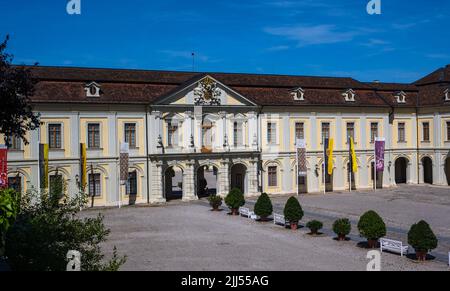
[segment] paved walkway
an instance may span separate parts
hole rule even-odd
[[[326,194],[302,195],[299,199],[306,216],[301,220],[305,223],[313,219],[319,220],[324,223],[324,232],[333,236],[332,225],[337,218],[347,217],[352,221],[352,232],[350,237],[355,241],[365,241],[358,235],[357,226],[359,218],[363,213],[369,210],[376,210],[384,220],[387,226],[387,237],[407,243],[407,234],[412,224],[416,223],[422,219],[428,222],[439,239],[439,247],[431,253],[439,260],[443,262],[448,262],[448,252],[450,252],[450,187],[424,186],[405,186],[384,190],[373,191],[343,192]],[[279,197],[272,197],[275,212],[282,213],[288,197]],[[253,207],[254,201],[248,201],[248,206]]]
[[[334,241],[331,236],[309,237],[306,229],[291,231],[269,223],[259,223],[246,218],[229,216],[226,212],[211,212],[205,200],[187,204],[174,201],[165,207],[130,207],[119,209],[101,210],[106,224],[111,230],[110,239],[102,246],[109,255],[116,244],[120,253],[128,255],[128,260],[121,270],[202,271],[206,270],[223,271],[254,271],[313,270],[347,270],[364,271],[368,262],[366,258],[367,250],[357,247],[355,241],[341,242]],[[394,254],[386,254],[382,255],[382,270],[448,270],[447,266],[441,262],[435,261],[419,264]],[[98,210],[90,210],[82,213],[82,216],[97,216]]]

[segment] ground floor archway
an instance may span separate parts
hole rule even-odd
[[[407,182],[407,177],[408,161],[406,158],[402,157],[401,157],[397,159],[395,163],[395,180],[396,184],[406,184]]]
[[[423,175],[424,183],[427,184],[433,184],[433,163],[430,157],[425,157],[422,159]]]
[[[165,187],[164,196],[167,201],[175,200],[184,198],[183,197],[183,171],[181,168],[174,166],[176,167],[169,167],[165,172]]]
[[[448,157],[445,162],[445,167],[444,165],[446,179],[447,181],[447,183],[450,187],[450,157]]]
[[[244,193],[248,192],[247,191],[247,179],[246,175],[247,171],[247,167],[245,165],[241,164],[236,164],[231,167],[231,172],[230,170],[231,175],[231,179],[230,183],[231,189],[235,188],[239,189]]]
[[[212,195],[216,195],[218,192],[218,171],[217,167],[213,166],[200,166],[197,171],[197,194],[198,198],[208,197]]]

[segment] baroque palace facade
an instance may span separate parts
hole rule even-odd
[[[307,193],[325,191],[340,191],[349,189],[349,166],[348,137],[354,137],[359,171],[353,177],[355,189],[374,188],[373,162],[375,137],[384,137],[386,141],[385,172],[377,177],[377,188],[390,187],[400,184],[421,184],[450,185],[450,66],[446,66],[411,84],[365,83],[349,78],[344,78],[151,71],[50,67],[33,67],[32,72],[38,83],[32,101],[35,110],[41,113],[42,124],[39,130],[28,133],[29,146],[14,138],[8,153],[9,184],[21,191],[26,191],[39,184],[39,144],[49,144],[49,179],[58,174],[67,182],[67,193],[78,193],[80,169],[80,142],[87,145],[87,168],[90,193],[96,193],[95,206],[105,206],[132,203],[159,203],[178,198],[188,201],[214,193],[225,196],[231,188],[240,187],[249,197],[264,192],[273,194]],[[120,191],[119,170],[119,157],[120,145],[125,142],[130,145],[129,178],[125,191]],[[334,174],[323,182],[323,137],[334,138]],[[298,179],[296,175],[296,139],[306,139],[308,176]]]

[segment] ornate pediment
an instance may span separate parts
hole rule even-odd
[[[209,77],[207,77],[199,81],[197,86],[194,90],[194,101],[196,106],[217,106],[221,105],[221,99],[220,99],[222,92],[218,87],[216,82]]]

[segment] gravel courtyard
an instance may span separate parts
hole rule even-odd
[[[406,242],[406,234],[411,224],[425,218],[431,225],[440,239],[440,247],[434,254],[436,259],[420,265],[407,258],[402,258],[396,254],[382,253],[382,270],[448,270],[443,253],[450,251],[450,191],[446,188],[440,188],[416,186],[407,186],[402,188],[375,192],[339,193],[323,195],[310,195],[299,197],[305,211],[305,217],[300,224],[304,224],[310,219],[319,219],[324,222],[324,235],[320,237],[309,237],[305,228],[294,232],[269,223],[260,223],[241,217],[231,217],[225,212],[211,212],[206,201],[200,201],[191,203],[173,202],[161,207],[128,207],[120,209],[105,209],[100,211],[105,217],[105,223],[111,230],[111,235],[103,247],[108,256],[115,245],[120,253],[128,255],[128,260],[121,270],[203,271],[237,271],[266,270],[271,271],[294,270],[347,270],[364,271],[368,262],[366,258],[367,250],[358,247],[357,243],[362,240],[355,230],[358,217],[366,210],[373,209],[380,213],[389,227],[388,236]],[[336,217],[349,217],[354,225],[350,242],[337,242],[332,239],[331,224]],[[287,197],[273,198],[275,212],[281,212]],[[83,216],[95,216],[100,210],[83,211]],[[252,208],[253,201],[248,201],[248,206]]]

